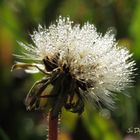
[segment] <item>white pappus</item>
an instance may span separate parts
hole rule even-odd
[[[118,45],[115,39],[113,34],[109,31],[104,35],[97,32],[95,26],[87,22],[82,27],[78,24],[74,24],[68,17],[64,18],[60,16],[55,24],[51,24],[48,29],[39,25],[38,30],[33,32],[31,38],[34,44],[27,44],[19,43],[25,50],[22,55],[16,55],[22,59],[29,59],[33,61],[33,64],[22,63],[18,63],[13,66],[13,69],[18,68],[23,68],[29,72],[33,73],[36,72],[43,72],[47,78],[45,78],[34,85],[27,96],[26,100],[26,104],[29,109],[42,107],[39,102],[43,98],[50,98],[48,99],[54,98],[54,101],[51,100],[51,105],[49,109],[52,109],[54,113],[54,118],[60,111],[63,106],[68,110],[72,112],[78,113],[82,113],[84,106],[84,101],[85,99],[90,101],[92,99],[96,102],[100,102],[112,108],[114,101],[112,98],[117,92],[120,92],[132,85],[135,68],[134,69],[135,63],[132,59],[132,54],[129,53],[128,49]],[[56,89],[48,94],[43,93],[45,88],[48,86],[48,83],[53,85]],[[29,98],[34,96],[35,94],[35,98]],[[46,103],[43,107],[47,107]],[[60,100],[59,102],[56,100]]]

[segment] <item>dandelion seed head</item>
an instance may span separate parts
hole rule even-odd
[[[121,92],[126,88],[130,86],[133,81],[134,70],[135,63],[132,59],[132,54],[129,53],[128,49],[122,46],[119,46],[113,34],[109,31],[104,35],[97,32],[95,26],[87,22],[82,26],[78,24],[74,24],[69,17],[64,18],[60,16],[55,24],[50,25],[48,29],[39,25],[38,30],[33,32],[31,36],[33,44],[26,44],[21,43],[19,44],[25,48],[25,52],[19,57],[23,58],[30,59],[39,63],[42,64],[42,60],[47,56],[49,60],[53,60],[59,53],[59,57],[57,60],[58,66],[62,67],[65,63],[69,68],[69,70],[72,76],[76,79],[81,80],[85,82],[90,83],[90,86],[85,93],[83,93],[86,97],[91,98],[96,101],[100,101],[110,106],[113,104],[112,96],[114,96],[114,92]]]

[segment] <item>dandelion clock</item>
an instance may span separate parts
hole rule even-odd
[[[92,24],[86,23],[82,26],[75,24],[68,18],[59,17],[55,24],[50,25],[49,28],[43,27],[40,25],[38,26],[38,30],[33,32],[31,36],[33,43],[31,44],[27,44],[19,43],[24,49],[21,55],[15,55],[22,60],[21,61],[13,65],[12,70],[21,68],[30,73],[43,73],[43,78],[36,81],[30,90],[25,100],[25,104],[28,110],[36,109],[37,110],[48,110],[49,120],[49,128],[53,127],[53,132],[49,132],[49,140],[57,140],[57,130],[56,126],[59,113],[61,113],[62,108],[64,108],[68,111],[79,114],[79,115],[83,113],[85,107],[85,103],[92,101],[90,105],[94,106],[94,102],[103,104],[107,107],[112,108],[114,101],[112,97],[117,93],[122,91],[130,86],[133,82],[134,70],[135,63],[132,59],[132,54],[129,53],[128,49],[118,45],[115,39],[113,34],[109,31],[104,35],[97,32],[95,26]],[[24,58],[32,61],[32,63],[23,63]],[[47,91],[46,88],[51,85],[51,90]],[[42,100],[46,100],[47,101],[42,103]]]

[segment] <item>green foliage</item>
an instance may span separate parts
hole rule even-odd
[[[99,112],[95,112],[91,114],[90,113],[90,118],[89,115],[84,114],[84,120],[86,127],[89,131],[90,135],[94,138],[98,140],[120,140],[122,139],[115,125],[114,126],[114,122],[112,120],[102,116],[103,115],[99,114]]]
[[[45,117],[40,112],[36,111],[29,112],[25,110],[24,100],[31,86],[34,82],[42,77],[42,75],[36,75],[32,76],[21,70],[16,71],[11,73],[10,71],[11,67],[15,60],[11,53],[20,53],[21,49],[17,43],[17,41],[30,42],[29,34],[35,29],[37,29],[38,24],[46,25],[47,26],[55,20],[59,15],[66,16],[70,16],[75,22],[83,24],[85,21],[89,21],[97,26],[99,31],[104,32],[110,27],[114,28],[117,34],[116,35],[122,45],[127,46],[133,52],[137,62],[137,68],[140,68],[140,38],[139,40],[140,32],[140,0],[135,0],[131,1],[127,0],[75,0],[40,0],[10,0],[12,1],[1,0],[0,3],[0,79],[1,90],[0,93],[0,140],[37,140],[46,139],[46,131],[47,125]],[[91,137],[91,140],[120,140],[125,135],[127,135],[127,129],[130,127],[140,127],[140,118],[139,120],[140,113],[139,109],[140,105],[140,79],[139,75],[136,75],[135,81],[135,86],[128,91],[131,97],[126,97],[128,96],[118,94],[117,99],[117,109],[110,112],[112,117],[108,118],[102,116],[96,111],[91,110],[86,115],[86,111],[83,115],[82,120],[84,127],[80,128],[77,124],[78,116],[63,110],[61,129],[66,132],[72,132],[79,136],[81,140],[85,140],[85,137],[80,137],[79,133],[81,132]],[[135,72],[139,73],[139,69]],[[81,130],[75,129],[79,127]],[[77,140],[75,136],[72,138]]]
[[[134,52],[135,57],[138,59],[140,59],[140,41],[139,37],[140,33],[140,27],[139,29],[140,25],[140,0],[139,2],[138,0],[137,5],[134,12],[133,20],[131,21],[130,32],[130,36],[131,34],[133,41],[132,39],[134,47],[132,48]]]

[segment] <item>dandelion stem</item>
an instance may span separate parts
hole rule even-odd
[[[58,116],[54,118],[53,116],[52,118],[52,112],[50,112],[49,115],[49,127],[48,136],[48,140],[57,140],[58,136]]]

